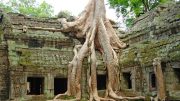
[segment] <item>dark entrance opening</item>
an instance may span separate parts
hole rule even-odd
[[[97,75],[97,90],[105,90],[106,88],[106,75]]]
[[[61,93],[65,93],[67,89],[67,78],[54,78],[54,95],[61,94]]]
[[[151,86],[152,88],[156,88],[156,78],[154,73],[152,74],[151,75]]]
[[[157,84],[156,80],[156,76],[155,76],[154,72],[150,72],[150,90],[156,90]]]
[[[43,94],[44,86],[44,78],[42,77],[28,77],[27,80],[28,85],[27,90],[27,94],[30,95],[38,95]]]
[[[126,86],[127,89],[132,89],[132,85],[131,76],[130,72],[126,73],[123,73],[124,82]]]
[[[180,84],[180,68],[176,69],[174,69],[175,73],[175,78],[177,78],[178,82],[176,83]]]

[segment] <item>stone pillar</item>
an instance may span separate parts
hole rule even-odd
[[[131,76],[132,88],[133,91],[136,91],[136,83],[135,79],[136,75],[136,67],[132,67]]]
[[[9,97],[10,99],[14,99],[15,97],[14,88],[14,84],[12,79],[12,75],[14,75],[14,72],[12,71],[10,71],[10,76],[11,74],[10,79],[10,84],[9,91],[10,89],[9,93]]]
[[[45,78],[45,83],[44,87],[45,85],[44,92],[48,98],[52,98],[54,95],[54,78],[52,74],[50,73],[49,72]]]
[[[84,98],[84,100],[88,98],[88,88],[87,81],[88,83],[87,79],[87,75],[88,63],[83,62],[83,65],[81,73],[81,87],[82,97],[82,101]],[[84,61],[88,61],[86,58]]]

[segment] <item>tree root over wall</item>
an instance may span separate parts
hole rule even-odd
[[[113,101],[125,99],[143,99],[145,98],[141,96],[133,97],[123,97],[119,95],[118,95],[113,91],[115,91],[118,84],[118,78],[117,80],[118,75],[117,71],[118,61],[117,55],[115,51],[115,49],[125,48],[126,44],[120,41],[113,28],[110,22],[106,17],[106,13],[105,9],[104,0],[90,0],[84,11],[81,14],[76,20],[72,22],[68,22],[64,19],[59,20],[63,26],[62,31],[65,32],[74,32],[76,37],[79,38],[84,38],[85,40],[83,44],[84,45],[76,45],[74,48],[74,56],[73,60],[69,63],[68,68],[68,81],[67,90],[65,94],[61,94],[57,95],[54,99],[54,101],[64,101],[66,100],[58,99],[59,97],[64,95],[75,96],[75,99],[72,99],[68,101],[80,100],[81,98],[81,83],[80,85],[81,75],[82,63],[84,58],[87,57],[89,58],[91,64],[90,69],[90,75],[88,79],[89,91],[89,100],[92,101],[99,101],[104,100]],[[96,54],[95,50],[97,50],[102,54],[107,70],[108,77],[107,78],[106,93],[106,97],[102,98],[98,96],[97,88],[96,71]]]
[[[161,101],[165,101],[166,97],[165,87],[164,83],[164,79],[161,65],[161,59],[159,58],[155,58],[153,61],[154,71],[157,81],[158,88],[157,101],[158,101],[158,99]]]

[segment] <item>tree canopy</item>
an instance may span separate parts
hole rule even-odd
[[[31,16],[40,17],[50,17],[52,16],[54,11],[53,12],[53,7],[46,2],[44,1],[40,3],[36,0],[9,0],[7,3],[6,0],[0,0],[0,8],[4,10],[5,12],[9,12],[20,13]]]
[[[116,9],[117,15],[118,17],[120,14],[121,13],[122,14],[125,20],[125,22],[127,26],[131,26],[132,24],[133,19],[141,15],[141,14],[145,14],[144,13],[149,11],[153,9],[158,5],[165,2],[170,1],[175,1],[173,0],[108,0],[109,3],[112,8]]]

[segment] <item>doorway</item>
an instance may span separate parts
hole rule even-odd
[[[106,75],[97,75],[97,90],[105,90],[106,88]]]
[[[67,89],[67,78],[54,78],[54,95],[61,94],[61,93],[65,93]]]
[[[44,93],[44,78],[42,77],[28,77],[27,80],[28,87],[27,88],[27,94],[30,95],[39,95]]]
[[[126,89],[132,89],[132,84],[131,77],[131,73],[129,72],[125,73],[123,73],[124,85],[125,83]]]

